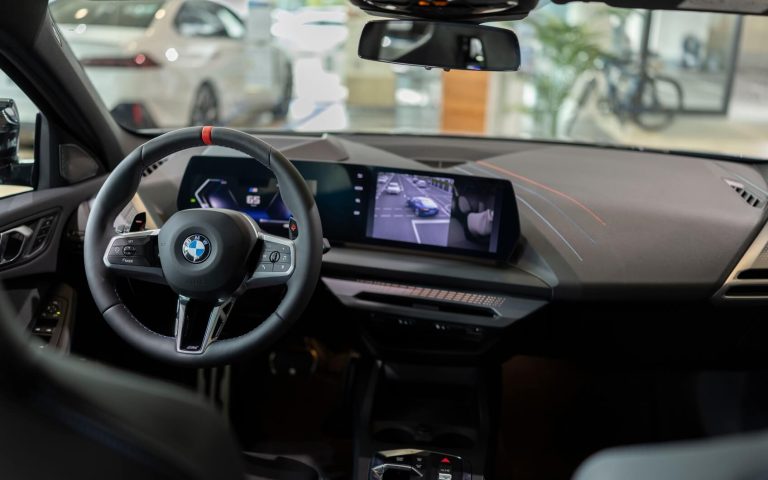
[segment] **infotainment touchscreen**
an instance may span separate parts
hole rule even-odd
[[[494,221],[494,213],[502,207],[498,189],[495,185],[489,187],[485,181],[467,177],[445,177],[416,172],[407,173],[383,170],[377,172],[377,183],[372,214],[369,221],[369,237],[376,239],[387,240],[419,245],[428,245],[468,250],[477,250],[492,253],[497,251],[498,225]]]
[[[303,176],[315,197],[321,217],[324,235],[332,242],[357,243],[502,259],[508,256],[519,238],[519,222],[512,184],[507,180],[428,171],[393,169],[343,163],[295,161],[294,164]],[[292,214],[281,199],[277,181],[271,172],[250,158],[236,157],[200,157],[190,159],[179,190],[178,209],[197,208],[224,208],[238,210],[250,215],[266,232],[288,236],[288,222]]]

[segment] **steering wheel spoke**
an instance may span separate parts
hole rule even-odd
[[[235,296],[216,302],[209,302],[194,300],[184,296],[180,295],[177,302],[175,330],[176,351],[179,353],[197,355],[203,354],[210,344],[217,340],[235,303]]]
[[[261,245],[262,250],[257,264],[253,273],[246,282],[246,288],[255,288],[285,284],[291,277],[295,269],[296,253],[295,245],[294,241],[278,236],[260,232],[259,235],[262,240]]]
[[[103,262],[110,271],[119,276],[149,281],[156,283],[166,283],[161,267],[157,252],[158,248],[158,239],[159,229],[134,232],[120,234],[112,237],[103,256]]]

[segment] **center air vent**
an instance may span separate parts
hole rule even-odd
[[[725,179],[725,182],[749,205],[756,208],[761,208],[765,202],[765,198],[753,189],[736,180]]]

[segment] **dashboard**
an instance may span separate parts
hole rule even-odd
[[[456,304],[455,312],[474,321],[489,312],[467,314],[466,308],[487,308],[483,302],[506,305],[510,310],[495,306],[482,322],[501,326],[550,301],[709,300],[720,289],[763,226],[768,189],[761,165],[679,155],[574,145],[438,136],[340,134],[320,136],[300,135],[269,135],[260,137],[284,153],[297,166],[315,192],[325,233],[334,246],[323,260],[323,280],[334,287],[342,301],[361,307],[379,304],[378,295],[420,298],[427,296],[465,299],[476,294],[473,302]],[[217,147],[205,147],[178,153],[146,171],[138,192],[149,214],[159,225],[178,209],[225,205],[250,213],[266,229],[285,231],[289,214],[279,200],[277,185],[259,164],[234,151]],[[464,188],[485,194],[472,213],[486,215],[482,238],[470,238],[457,213]],[[438,213],[419,217],[418,208],[433,212],[430,201],[408,206],[410,197],[425,197],[437,204]],[[409,216],[404,228],[389,227],[396,213]],[[425,309],[441,310],[443,303]],[[395,311],[403,305],[389,305]]]

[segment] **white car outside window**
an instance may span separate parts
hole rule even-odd
[[[249,39],[246,25],[232,10],[221,4],[206,0],[161,0],[138,3],[79,0],[57,0],[51,4],[51,12],[64,36],[107,106],[121,124],[138,128],[160,127],[165,128],[205,124],[226,124],[233,125],[264,112],[272,113],[275,118],[286,116],[292,95],[292,75],[289,58],[275,46],[256,46],[256,40]]]

